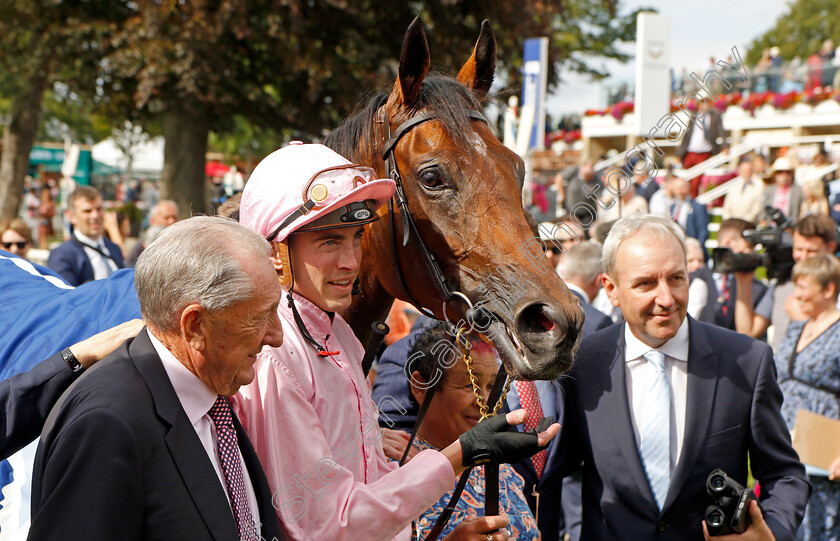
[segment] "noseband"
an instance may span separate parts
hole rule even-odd
[[[404,188],[395,157],[395,148],[400,139],[416,126],[427,121],[438,119],[435,115],[430,113],[418,113],[404,122],[391,134],[389,118],[383,105],[382,112],[384,119],[386,141],[380,155],[387,165],[390,177],[396,184],[395,195],[388,201],[389,228],[392,256],[394,262],[398,283],[412,304],[422,313],[428,317],[436,319],[435,315],[421,305],[410,292],[402,275],[396,238],[395,205],[399,208],[403,233],[402,246],[407,246],[412,234],[416,237],[423,261],[441,298],[443,298],[443,312],[446,319],[446,304],[456,297],[467,299],[468,307],[472,307],[465,295],[452,289],[434,254],[428,249],[418,231],[410,212]],[[487,123],[486,119],[476,111],[470,110],[464,113],[471,119]]]

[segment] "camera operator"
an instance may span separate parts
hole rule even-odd
[[[809,215],[798,220],[794,225],[793,240],[793,258],[796,263],[813,256],[828,254],[834,254],[836,250],[835,224],[829,217],[820,215]],[[776,350],[786,332],[788,326],[791,321],[807,319],[793,295],[795,287],[792,281],[788,280],[776,285],[772,293],[772,302],[771,321],[773,328],[773,334],[770,345]]]
[[[715,273],[714,278],[719,293],[716,325],[742,333],[754,338],[762,338],[769,326],[772,308],[772,297],[767,296],[767,287],[754,277],[755,266],[750,269],[731,273]],[[728,248],[735,254],[753,254],[756,246],[744,236],[744,232],[756,229],[753,223],[741,219],[733,218],[722,221],[718,233],[718,243],[720,248]]]

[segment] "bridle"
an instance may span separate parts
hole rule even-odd
[[[456,326],[448,319],[446,304],[458,296],[468,305],[468,312],[475,309],[466,295],[451,288],[436,258],[423,241],[410,212],[403,184],[396,160],[394,150],[400,139],[416,126],[437,117],[430,113],[418,113],[405,121],[391,134],[390,123],[385,106],[381,106],[386,139],[381,152],[382,159],[386,162],[390,178],[395,182],[396,188],[394,195],[388,202],[390,245],[398,283],[406,296],[419,311],[428,317],[436,319],[435,315],[421,305],[410,292],[402,275],[396,238],[395,207],[399,208],[403,233],[402,246],[406,247],[413,233],[415,237],[424,263],[440,296],[444,299],[442,310],[447,324],[454,326],[455,340],[459,347],[463,347],[464,335],[467,331],[464,327]],[[500,370],[489,396],[488,404],[494,404],[491,415],[480,394],[472,369],[470,353],[465,348],[464,355],[474,392],[482,412],[482,419],[499,412],[503,404],[511,382],[504,369]],[[472,467],[463,472],[450,500],[426,537],[426,541],[433,541],[437,539],[448,521],[470,476]],[[498,514],[498,465],[487,464],[485,468],[485,483],[488,487],[494,484],[496,489],[486,489],[485,514]],[[400,467],[404,464],[416,435],[431,402],[436,386],[427,390],[404,454],[400,462]],[[470,110],[465,113],[471,119],[487,123],[486,119],[476,111]]]
[[[448,321],[445,305],[456,297],[466,301],[469,310],[474,308],[467,296],[459,291],[453,291],[437,259],[424,243],[410,212],[402,180],[395,157],[395,148],[400,139],[416,126],[425,122],[438,119],[433,113],[418,113],[399,125],[392,135],[388,115],[384,105],[381,107],[386,139],[380,155],[387,165],[389,177],[395,182],[396,188],[394,195],[388,202],[389,230],[391,248],[398,284],[412,304],[426,316],[436,320],[435,315],[423,307],[410,292],[402,274],[396,237],[395,207],[399,208],[403,234],[402,247],[406,247],[413,234],[416,239],[424,263],[441,298],[443,298],[443,308],[444,318]],[[468,110],[465,114],[471,119],[486,123],[487,121],[478,111]]]

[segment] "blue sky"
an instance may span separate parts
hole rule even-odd
[[[655,8],[659,13],[670,18],[671,26],[671,64],[677,71],[684,66],[691,72],[704,69],[710,56],[725,58],[734,45],[744,55],[747,45],[756,37],[772,27],[780,16],[787,11],[788,0],[702,0],[691,2],[683,0],[624,0],[619,3],[621,11],[627,12],[638,7],[648,6]],[[602,107],[604,99],[600,84],[588,82],[586,78],[572,74],[564,74],[564,82],[557,87],[547,101],[547,112],[554,118],[569,112],[582,113],[585,109]],[[613,61],[604,63],[615,80],[632,81],[634,73],[634,64],[632,60],[625,65]],[[636,44],[628,44],[626,50],[632,54]]]

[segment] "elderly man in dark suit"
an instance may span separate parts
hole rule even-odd
[[[90,186],[79,186],[70,195],[67,202],[70,213],[70,222],[74,229],[72,238],[52,250],[47,261],[47,266],[56,272],[71,285],[78,286],[89,281],[107,278],[116,270],[124,267],[124,259],[119,246],[104,236],[104,215],[102,198],[98,190]]]
[[[139,540],[148,539],[234,540],[277,539],[281,535],[266,478],[255,453],[227,398],[253,380],[256,355],[264,345],[280,346],[283,334],[276,311],[282,293],[269,257],[269,244],[255,233],[225,218],[195,217],[169,227],[140,255],[135,280],[146,330],[90,370],[65,393],[48,418],[37,453],[33,479],[31,539]]]
[[[703,518],[706,507],[713,502],[704,489],[709,473],[719,467],[741,484],[746,484],[748,455],[752,472],[761,485],[761,509],[753,503],[749,509],[752,522],[742,539],[794,540],[811,490],[780,413],[782,397],[776,381],[773,355],[767,344],[686,317],[688,278],[683,231],[670,219],[649,215],[633,215],[620,220],[612,229],[604,245],[605,288],[613,304],[621,308],[627,323],[610,327],[584,339],[570,377],[564,379],[565,411],[561,444],[568,469],[583,462],[583,539],[670,540],[688,541],[709,538]]]

